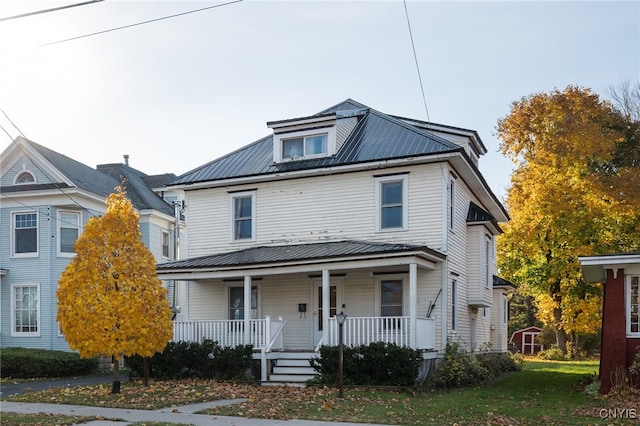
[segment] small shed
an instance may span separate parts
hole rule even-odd
[[[536,342],[536,337],[542,334],[542,329],[539,327],[531,326],[526,328],[515,331],[511,336],[510,343],[515,344],[522,354],[529,355],[535,354],[543,350],[543,345]]]

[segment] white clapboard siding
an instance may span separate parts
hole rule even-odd
[[[348,239],[379,241],[401,240],[406,243],[424,244],[437,249],[442,248],[442,171],[437,164],[395,168],[393,172],[409,172],[409,229],[398,234],[386,232],[380,233],[375,231],[375,171],[361,172],[260,183],[248,186],[206,189],[187,192],[187,203],[189,207],[187,227],[197,232],[189,232],[188,256],[192,257],[240,249],[256,245]],[[256,241],[236,243],[230,241],[230,221],[229,190],[256,190]]]

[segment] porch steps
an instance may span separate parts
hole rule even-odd
[[[309,361],[310,359],[319,357],[319,353],[311,352],[281,352],[272,360],[273,366],[268,382],[262,383],[264,385],[279,385],[304,386],[306,381],[313,379],[318,375],[314,369],[310,365]]]

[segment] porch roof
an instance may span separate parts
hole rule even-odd
[[[414,257],[430,264],[434,264],[444,260],[447,256],[437,251],[424,246],[396,243],[386,243],[362,241],[339,241],[329,242],[252,247],[241,250],[161,263],[157,265],[157,273],[162,276],[173,274],[193,273],[211,271],[236,271],[240,269],[259,269],[263,274],[266,268],[302,265],[310,265],[309,270],[318,270],[320,265],[324,263],[342,263],[352,261],[367,261],[371,262],[382,259],[395,259],[399,256],[406,257]],[[181,279],[167,276],[166,279]],[[333,269],[341,269],[334,265]]]

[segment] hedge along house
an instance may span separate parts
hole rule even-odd
[[[186,299],[174,328],[174,340],[214,339],[222,345],[252,344],[261,363],[261,381],[302,381],[311,378],[309,369],[285,368],[288,364],[306,365],[322,345],[337,345],[337,312],[349,315],[344,326],[345,345],[357,345],[383,341],[422,350],[425,360],[440,357],[449,339],[458,342],[467,350],[507,351],[507,303],[505,282],[495,277],[495,239],[508,215],[477,169],[479,157],[487,152],[476,131],[388,115],[349,99],[314,115],[266,123],[273,133],[179,177],[169,188],[185,192],[188,237],[182,260],[157,265],[161,279],[184,281]]]
[[[579,257],[582,273],[586,282],[598,282],[603,283],[602,333],[601,342],[600,365],[600,393],[607,393],[627,377],[628,369],[633,363],[640,346],[640,252],[633,252],[605,255]],[[632,382],[635,386],[639,385],[637,380]]]
[[[73,246],[89,218],[103,214],[106,210],[105,199],[125,177],[127,194],[140,217],[140,225],[143,241],[152,252],[158,262],[174,260],[173,238],[176,223],[181,226],[169,197],[180,194],[157,193],[152,190],[177,177],[172,174],[149,176],[129,166],[127,157],[124,164],[102,165],[95,169],[25,138],[19,136],[0,155],[0,224],[0,343],[2,347],[24,347],[68,351],[69,347],[58,327],[56,292],[60,275],[75,254]],[[170,303],[179,295],[171,291]]]

